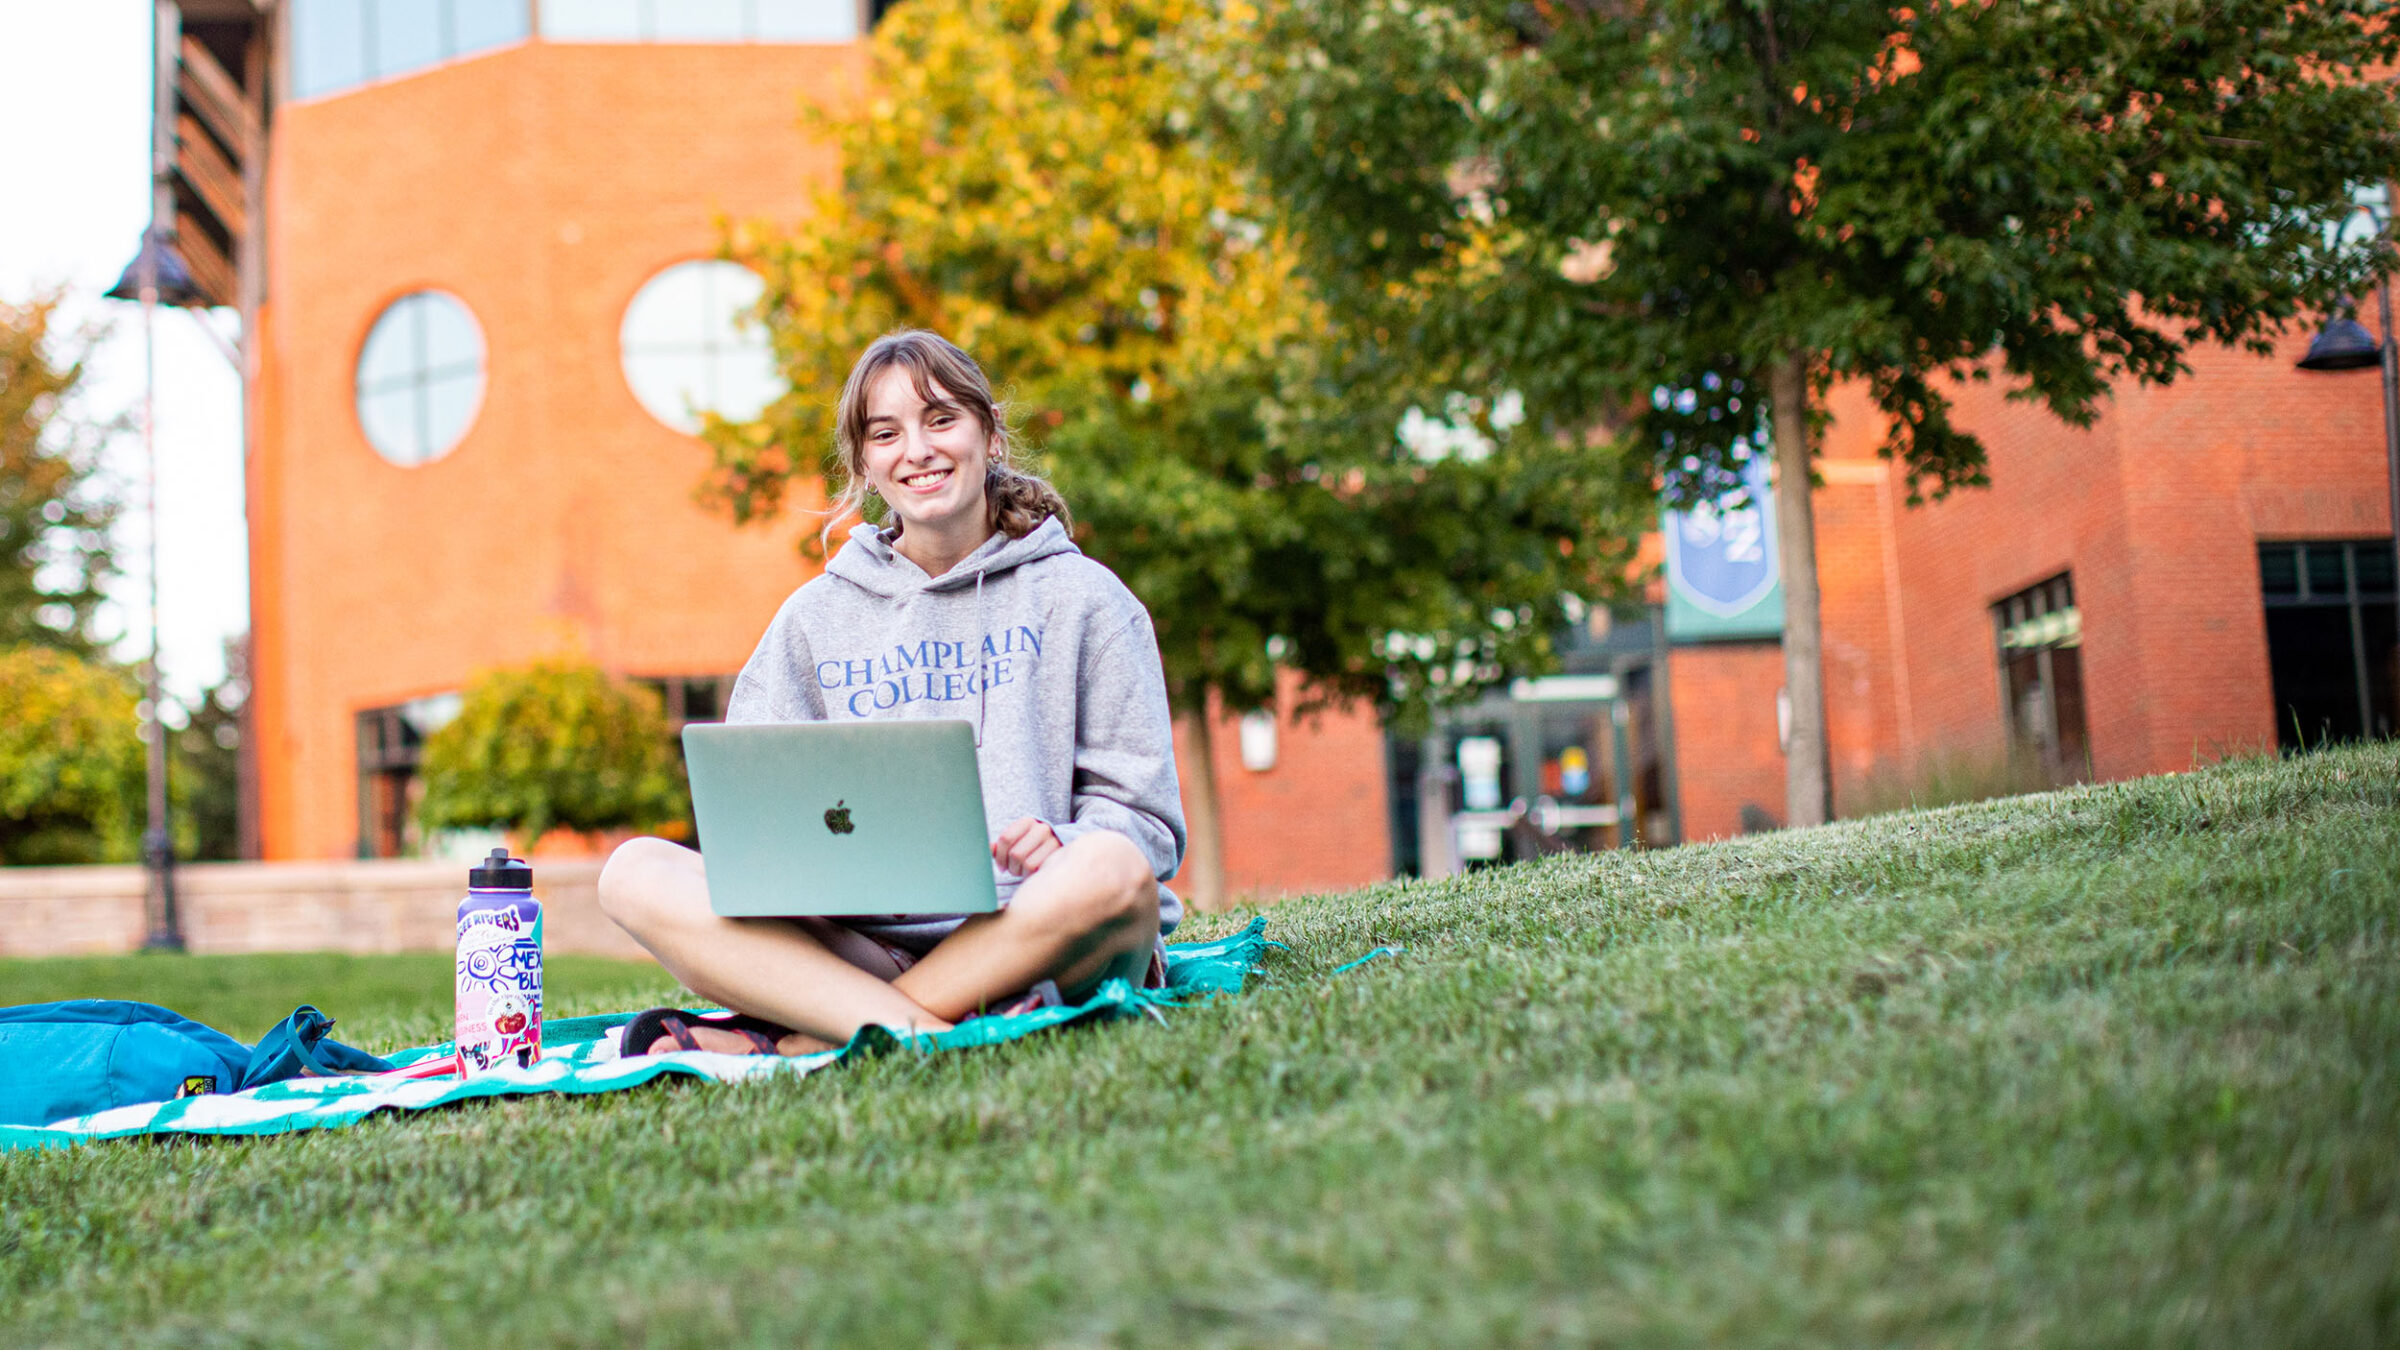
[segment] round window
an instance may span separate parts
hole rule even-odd
[[[412,466],[441,457],[458,445],[476,416],[485,388],[485,346],[479,327],[462,302],[447,293],[427,290],[400,297],[378,317],[362,348],[356,374],[356,405],[361,428],[377,452],[395,465]]]
[[[726,261],[693,261],[674,265],[657,274],[639,290],[625,313],[620,335],[621,359],[627,383],[642,406],[662,423],[684,433],[696,433],[707,411],[736,422],[754,418],[785,388],[764,330],[745,316],[764,292],[762,279],[745,267]]]

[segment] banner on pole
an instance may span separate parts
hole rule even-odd
[[[1666,628],[1671,642],[1781,638],[1783,606],[1768,456],[1755,454],[1744,464],[1743,485],[1715,503],[1661,513],[1667,581]]]

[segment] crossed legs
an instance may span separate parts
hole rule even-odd
[[[920,1031],[940,1031],[975,1010],[1048,978],[1075,992],[1113,975],[1138,980],[1151,955],[1157,931],[1157,886],[1146,857],[1129,839],[1097,830],[1060,849],[1021,884],[1006,910],[970,918],[903,974],[877,944],[830,921],[803,919],[728,919],[712,913],[701,854],[660,839],[631,840],[612,854],[599,880],[600,906],[695,995],[795,1030],[777,1048],[788,1055],[844,1042],[864,1024]],[[695,1033],[706,1048],[747,1053],[750,1044],[734,1033],[697,1028]]]

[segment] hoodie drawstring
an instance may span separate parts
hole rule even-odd
[[[974,737],[975,748],[980,749],[983,742],[984,724],[988,703],[989,667],[977,672],[978,706]],[[989,570],[988,566],[977,570],[974,612],[977,622],[981,623],[984,612],[981,603],[984,582]]]

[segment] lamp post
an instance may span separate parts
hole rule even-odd
[[[180,14],[171,0],[154,0],[153,55],[152,218],[136,258],[108,293],[109,298],[136,300],[141,304],[145,369],[142,433],[145,464],[150,651],[144,668],[147,744],[147,815],[142,854],[148,881],[146,950],[182,951],[185,947],[175,895],[173,838],[170,812],[167,728],[162,717],[164,695],[160,661],[157,472],[155,425],[155,316],[160,303],[181,306],[206,304],[181,260],[172,252],[166,230],[175,217],[173,179],[175,152],[171,114],[175,105],[173,54],[180,34]]]
[[[146,231],[139,254],[107,296],[141,303],[145,377],[141,423],[145,473],[144,509],[147,531],[149,653],[144,664],[147,811],[142,856],[148,878],[146,950],[182,950],[184,946],[174,888],[172,832],[168,788],[169,759],[166,728],[162,715],[164,694],[160,658],[160,570],[158,561],[157,452],[155,433],[155,316],[159,303],[193,303],[191,281],[157,229]]]
[[[2381,338],[2371,335],[2352,315],[2335,316],[2313,340],[2297,366],[2305,371],[2336,372],[2381,367],[2388,492],[2396,550],[2400,550],[2400,341],[2395,341],[2391,280],[2387,277],[2377,289]],[[2361,202],[2358,209],[2374,221],[2378,234],[2389,234],[2391,215],[2389,186],[2378,201]],[[2400,624],[2400,592],[2395,595],[2395,619]],[[2372,735],[2372,724],[2362,726],[2362,735]]]

